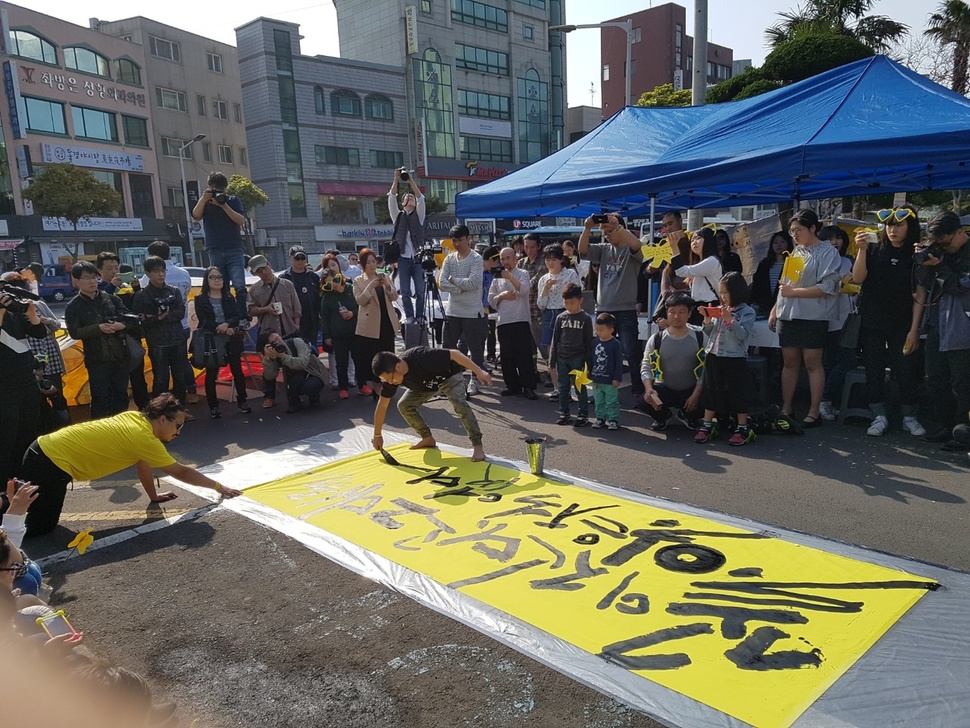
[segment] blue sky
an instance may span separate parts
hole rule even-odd
[[[19,0],[16,4],[60,17],[86,27],[91,16],[114,21],[140,11],[150,18],[228,43],[235,44],[234,28],[260,15],[300,24],[304,38],[302,46],[304,54],[339,55],[335,10],[330,0],[315,3],[304,0],[276,0],[271,5],[255,0],[234,0],[230,2],[191,2],[179,0],[139,8],[127,0],[91,0],[52,12],[50,0]],[[776,21],[778,12],[795,8],[799,4],[794,0],[709,0],[709,40],[733,48],[735,59],[750,58],[759,66],[766,53],[763,30]],[[594,83],[593,105],[599,105],[599,30],[586,30],[573,32],[567,42],[568,101],[570,106],[591,104],[590,87]],[[650,7],[650,0],[566,0],[567,22],[575,24],[595,23]],[[897,19],[919,32],[925,28],[928,16],[942,3],[923,0],[877,0],[872,12]],[[687,10],[687,33],[693,35],[693,2],[681,0]],[[616,44],[626,43],[622,31],[615,30]],[[433,0],[442,4],[449,0]]]

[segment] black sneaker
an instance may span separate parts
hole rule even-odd
[[[668,426],[667,420],[656,420],[651,426],[651,430],[657,432],[661,432],[666,430]]]
[[[948,428],[942,427],[935,430],[931,430],[925,435],[920,438],[922,441],[930,443],[944,443],[951,438],[951,430]]]
[[[246,400],[237,400],[237,412],[244,414],[248,414],[252,412],[252,408],[248,405]]]
[[[500,396],[506,397],[507,396],[516,396],[522,392],[519,390],[508,389],[504,389],[500,391]]]
[[[682,423],[690,430],[695,431],[700,427],[700,423],[697,419],[689,418],[682,410],[678,409],[675,416]]]
[[[210,408],[210,417],[213,419],[217,419],[221,418],[221,411],[218,406]]]
[[[562,425],[566,425],[570,424],[572,420],[571,416],[567,413],[560,413],[558,418],[555,424]]]
[[[536,400],[537,396],[536,392],[532,389],[523,389],[523,395],[526,399],[531,400]]]
[[[589,422],[587,417],[582,415],[578,415],[573,422],[573,426],[577,428],[588,426]]]

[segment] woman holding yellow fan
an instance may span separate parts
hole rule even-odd
[[[793,398],[800,370],[803,363],[808,374],[811,397],[810,409],[802,422],[802,427],[813,428],[822,424],[819,408],[823,395],[825,380],[823,354],[828,328],[841,282],[839,253],[834,247],[818,239],[818,232],[821,226],[817,216],[812,210],[798,210],[792,218],[789,229],[796,246],[792,254],[787,256],[779,284],[778,297],[768,319],[769,328],[778,333],[783,359],[782,382],[782,411],[788,415],[793,415]]]

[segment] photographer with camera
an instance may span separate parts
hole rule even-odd
[[[479,367],[483,368],[487,317],[482,306],[483,260],[480,254],[471,248],[469,229],[465,224],[453,226],[448,233],[456,250],[444,259],[438,284],[440,290],[449,294],[445,306],[442,346],[446,349],[456,349],[460,340],[464,340],[470,358]],[[473,376],[468,386],[468,395],[479,394],[478,382]]]
[[[257,255],[249,260],[250,271],[260,279],[249,291],[250,303],[248,309],[249,316],[258,316],[259,334],[268,333],[278,333],[284,336],[300,331],[301,311],[301,304],[295,288],[292,282],[276,275],[264,255]],[[267,360],[264,356],[263,394],[264,392],[263,408],[268,409],[275,405],[276,388],[275,371],[270,378],[270,373],[266,371]]]
[[[385,258],[388,265],[397,265],[402,301],[407,323],[415,323],[416,319],[424,319],[425,291],[424,270],[421,265],[421,252],[425,241],[425,199],[412,174],[403,168],[394,171],[394,179],[387,196],[389,216],[393,222],[392,245],[385,248]],[[399,207],[397,194],[401,181],[408,183],[410,191],[404,194]],[[415,299],[412,303],[412,288]]]
[[[153,373],[153,397],[170,390],[180,402],[185,402],[186,386],[186,344],[181,321],[186,306],[180,292],[174,287],[166,284],[167,269],[165,260],[157,256],[149,256],[145,261],[144,266],[149,284],[136,294],[133,301],[133,312],[141,317]],[[170,374],[172,382],[171,391],[169,387]]]
[[[320,395],[329,374],[319,357],[317,350],[299,336],[282,337],[278,332],[260,332],[257,342],[257,349],[262,353],[265,376],[272,376],[274,382],[282,365],[288,401],[287,415],[297,412],[301,406],[301,396],[307,396],[310,405],[315,407],[320,405]]]
[[[927,334],[925,345],[925,371],[928,396],[935,412],[934,418],[937,428],[931,430],[923,439],[929,442],[940,442],[943,450],[959,450],[965,447],[957,438],[958,426],[967,424],[970,411],[970,248],[967,232],[956,212],[943,212],[929,221],[926,232],[930,245],[913,256],[917,264],[917,303],[925,303],[924,326]]]
[[[89,261],[79,261],[72,266],[71,275],[79,292],[66,307],[64,317],[70,337],[83,342],[84,360],[89,379],[91,418],[96,419],[125,411],[128,407],[129,354],[125,333],[138,326],[137,317],[133,317],[118,297],[98,289],[99,276],[97,268]]]
[[[598,267],[596,312],[610,312],[616,320],[616,336],[620,341],[629,367],[634,408],[640,404],[644,389],[638,374],[642,363],[643,348],[639,338],[639,325],[637,311],[637,280],[643,261],[640,238],[626,228],[622,216],[616,213],[589,216],[585,221],[578,245],[579,254],[587,257],[590,263]],[[589,242],[593,226],[598,226],[606,242],[595,244]]]
[[[19,470],[19,459],[37,433],[42,396],[35,380],[33,368],[35,360],[26,337],[44,337],[47,331],[39,315],[31,293],[5,281],[0,286],[0,402],[0,483],[16,476]]]
[[[194,220],[203,221],[205,248],[210,264],[217,266],[234,290],[238,311],[247,312],[247,293],[245,279],[245,261],[241,231],[246,221],[243,205],[238,197],[227,192],[228,181],[224,174],[213,171],[208,177],[206,189],[190,214]],[[242,328],[249,328],[250,320],[246,318],[240,322]]]

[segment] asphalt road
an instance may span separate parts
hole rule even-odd
[[[53,534],[25,543],[34,559],[63,551],[76,532],[91,526],[97,540],[167,517],[188,514],[185,520],[51,566],[52,603],[66,610],[91,650],[146,674],[162,698],[178,701],[184,723],[198,717],[200,726],[580,726],[588,728],[659,725],[650,719],[465,626],[337,566],[286,537],[221,508],[196,510],[207,503],[187,492],[163,507],[151,506],[129,472],[69,491],[61,525]],[[671,500],[970,572],[968,459],[966,453],[941,453],[896,429],[880,439],[866,437],[863,425],[825,426],[802,437],[767,436],[744,448],[730,448],[723,439],[700,447],[685,428],[673,423],[665,433],[653,433],[646,415],[625,409],[620,432],[556,426],[553,402],[500,398],[496,386],[474,400],[488,452],[525,461],[525,437],[541,433],[550,439],[545,461],[549,467]],[[209,420],[203,403],[192,408],[197,418],[169,448],[180,461],[201,465],[317,434],[372,422],[372,400],[361,397],[339,402],[331,392],[322,409],[285,416],[282,406],[243,417],[226,404],[222,420]],[[462,429],[444,401],[432,402],[428,419],[440,442],[467,447]],[[392,409],[387,427],[404,431],[402,418]]]

